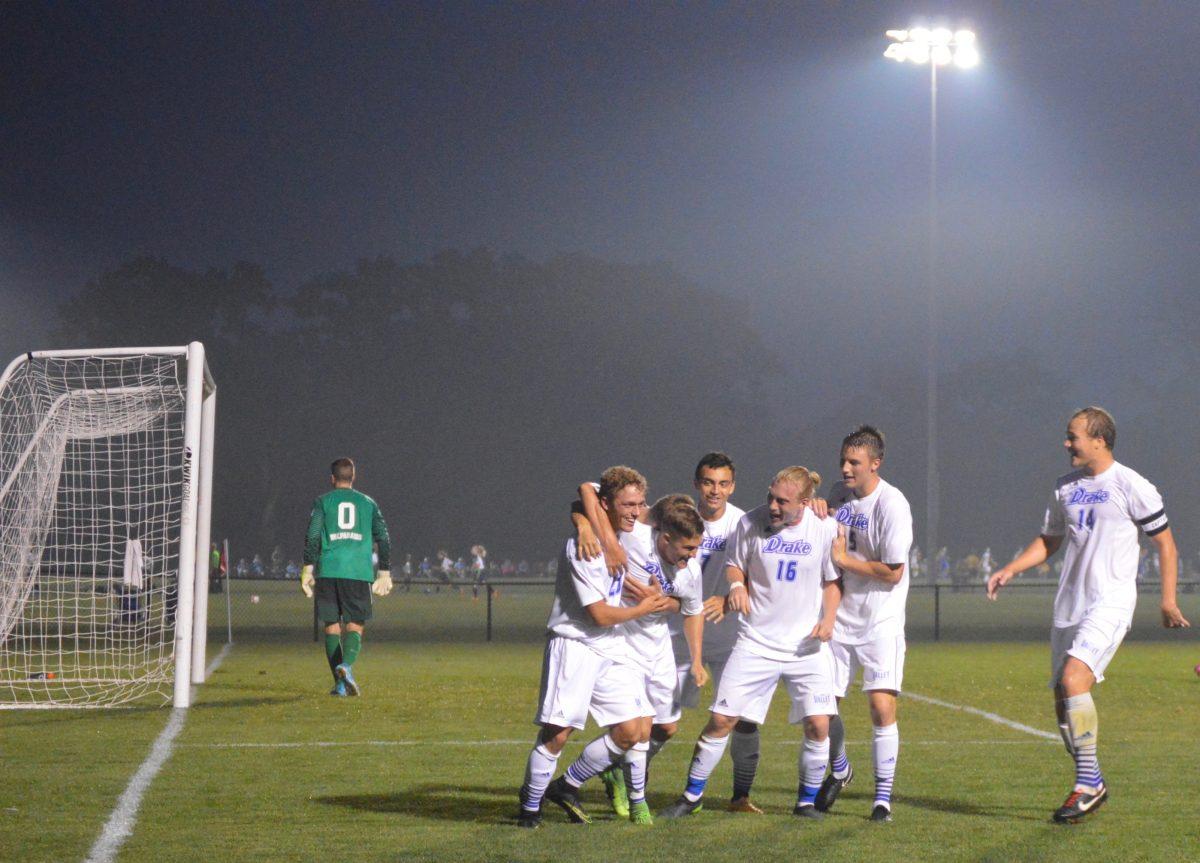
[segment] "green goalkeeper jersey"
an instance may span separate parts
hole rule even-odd
[[[390,570],[390,541],[386,525],[378,506],[372,498],[351,488],[336,488],[314,500],[306,540],[303,562],[307,565],[315,565],[318,577],[352,579],[370,581],[374,579],[372,556],[373,545],[378,543],[379,569]]]

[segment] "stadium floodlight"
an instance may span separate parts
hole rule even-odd
[[[965,29],[953,31],[945,27],[929,28],[917,27],[907,30],[900,29],[888,30],[885,35],[891,42],[885,51],[885,57],[901,62],[907,61],[922,65],[931,62],[935,66],[945,66],[953,63],[960,68],[967,69],[979,65],[980,57],[976,44],[976,36],[973,31]]]
[[[952,64],[964,70],[979,65],[980,59],[975,33],[967,29],[951,30],[943,25],[934,28],[918,27],[888,30],[885,35],[890,41],[883,55],[890,60],[930,65],[930,181],[929,214],[927,366],[927,470],[926,557],[931,560],[938,550],[937,536],[939,503],[937,408],[938,257],[937,180],[937,84],[938,68]]]
[[[31,352],[14,359],[0,379],[0,708],[110,707],[147,696],[172,697],[175,708],[190,705],[190,684],[204,681],[209,532],[216,388],[199,341],[183,347],[49,351]]]

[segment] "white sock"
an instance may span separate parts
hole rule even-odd
[[[1058,725],[1061,739],[1062,738],[1068,754],[1074,757],[1074,751],[1069,723],[1064,722]]]
[[[651,745],[648,741],[636,744],[624,753],[623,760],[627,794],[630,803],[643,802],[645,797],[646,771],[649,751]]]
[[[1103,783],[1097,756],[1098,715],[1090,692],[1065,699],[1064,704],[1071,734],[1072,750],[1076,766],[1076,776],[1075,789],[1092,791],[1101,787]]]
[[[900,740],[897,722],[887,726],[874,728],[873,741],[873,749],[875,776],[875,805],[884,805],[890,809],[891,796],[898,757]]]
[[[697,742],[689,770],[687,784],[682,796],[694,803],[702,797],[708,778],[719,762],[729,741],[729,737],[712,737],[702,734]]]
[[[546,789],[555,771],[559,756],[550,752],[545,748],[544,744],[538,744],[531,750],[528,760],[524,788],[523,808],[529,811],[538,811]]]
[[[822,783],[830,752],[830,743],[828,738],[818,741],[805,737],[799,757],[800,777],[800,786],[797,803],[813,803]]]
[[[607,768],[622,757],[624,752],[607,733],[590,742],[585,746],[583,751],[567,769],[564,775],[568,784],[577,788],[589,779]]]

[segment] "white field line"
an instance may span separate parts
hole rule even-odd
[[[1060,740],[1059,735],[1029,726],[990,712],[966,705],[960,705],[935,698],[906,691],[901,696],[921,702],[982,717],[990,721],[1036,737],[1056,742]]]
[[[172,753],[175,739],[183,728],[187,713],[187,709],[172,709],[171,716],[166,726],[153,743],[150,753],[131,779],[87,857],[86,863],[111,863],[116,857],[121,847],[132,833],[142,798],[155,777]],[[233,645],[226,644],[205,670],[206,679],[223,661]]]
[[[227,750],[250,749],[266,749],[346,748],[355,747],[415,747],[419,746],[446,747],[532,746],[533,738],[517,740],[392,740],[336,741],[272,742],[240,742],[180,744],[179,748]],[[981,739],[977,740],[904,740],[904,746],[987,745],[1027,745],[1040,742],[1032,740],[1006,740]],[[766,741],[768,745],[797,746],[798,740]],[[868,745],[870,741],[847,740],[850,745]]]

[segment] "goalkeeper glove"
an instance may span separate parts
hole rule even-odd
[[[312,565],[306,565],[302,567],[300,574],[300,582],[301,588],[307,598],[313,598],[315,581]]]
[[[376,578],[371,587],[371,592],[376,595],[382,597],[387,595],[391,592],[393,585],[389,570],[379,570]]]

